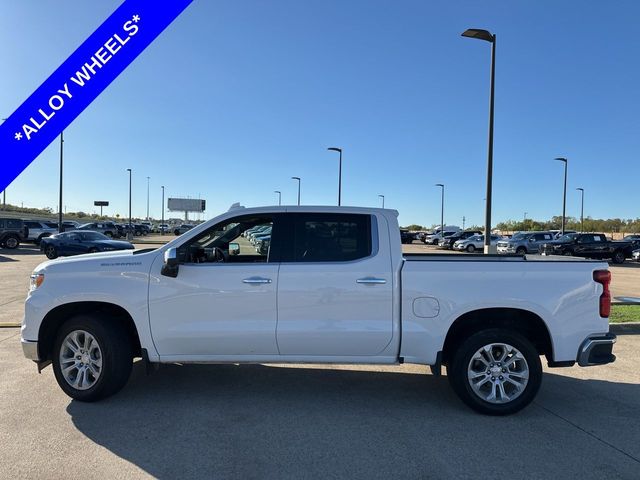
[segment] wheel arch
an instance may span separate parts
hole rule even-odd
[[[62,325],[68,320],[73,317],[80,314],[100,314],[103,318],[107,318],[111,321],[120,322],[125,328],[128,334],[134,356],[141,356],[142,352],[140,338],[134,320],[127,310],[116,304],[107,302],[93,301],[82,301],[64,304],[56,307],[46,314],[40,326],[38,336],[38,355],[41,360],[50,360],[52,355],[52,351],[57,332]]]
[[[463,339],[480,331],[490,328],[504,328],[517,332],[532,342],[539,353],[545,355],[549,361],[553,361],[553,345],[548,327],[542,318],[535,313],[528,310],[517,308],[486,308],[474,310],[464,313],[455,320],[449,329],[445,338],[442,353],[443,364],[447,364],[455,348]]]

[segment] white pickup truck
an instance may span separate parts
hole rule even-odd
[[[52,362],[57,382],[70,397],[90,402],[112,395],[127,383],[135,356],[149,363],[299,363],[399,364],[405,362],[428,365],[436,375],[444,364],[453,389],[467,405],[482,413],[498,415],[516,412],[532,401],[542,381],[541,354],[551,367],[606,364],[615,360],[611,350],[616,337],[608,332],[610,274],[605,263],[571,258],[434,254],[402,254],[397,214],[394,210],[343,207],[284,207],[235,208],[197,227],[157,249],[90,254],[41,263],[33,273],[22,326],[22,345],[26,357],[37,362],[40,370]],[[268,248],[259,250],[247,240],[256,234]]]

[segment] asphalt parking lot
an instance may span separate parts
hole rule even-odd
[[[486,478],[503,475],[512,478],[640,478],[640,380],[640,335],[621,335],[614,350],[619,359],[612,365],[587,368],[547,369],[539,396],[529,408],[511,417],[499,418],[477,415],[462,404],[450,389],[446,377],[433,377],[425,366],[407,365],[389,367],[298,365],[168,365],[148,376],[139,361],[126,388],[116,396],[94,405],[70,400],[56,385],[51,367],[38,374],[35,365],[22,356],[18,328],[0,328],[0,478],[296,478]],[[29,272],[45,258],[33,248],[0,254],[0,322],[20,320]],[[613,267],[614,294],[639,296],[640,268],[636,265]]]

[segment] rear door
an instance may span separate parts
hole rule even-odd
[[[364,356],[375,355],[383,351],[392,338],[392,278],[387,224],[379,225],[376,217],[369,214],[323,213],[296,213],[287,215],[289,247],[283,250],[278,283],[278,313],[277,338],[280,355],[321,356]]]

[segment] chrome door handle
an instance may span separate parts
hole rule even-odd
[[[268,278],[256,277],[251,277],[249,278],[243,279],[242,282],[246,284],[268,284],[272,283],[272,280]]]
[[[386,280],[381,278],[367,277],[363,278],[361,278],[356,280],[357,283],[362,284],[386,284]]]

